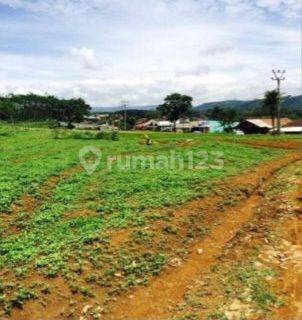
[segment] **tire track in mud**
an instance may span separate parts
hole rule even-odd
[[[200,319],[208,319],[211,315],[220,314],[222,319],[225,315],[229,319],[268,319],[300,320],[302,315],[302,285],[301,252],[302,220],[298,218],[301,211],[301,204],[298,200],[302,190],[295,189],[302,183],[301,169],[302,161],[298,161],[277,173],[269,187],[265,189],[265,195],[251,220],[243,226],[234,238],[228,243],[219,259],[215,264],[215,268],[195,280],[186,290],[185,297],[173,311],[177,319],[183,319],[185,315],[191,314]],[[258,285],[262,286],[262,292],[269,294],[259,299]],[[267,277],[267,271],[271,272],[271,276]],[[248,279],[242,275],[249,274]],[[257,284],[254,288],[250,283]],[[273,298],[280,303],[274,303]],[[285,305],[281,308],[281,302]],[[266,301],[264,306],[262,301]]]
[[[109,302],[109,313],[101,315],[101,319],[165,319],[171,316],[167,308],[177,303],[182,299],[186,289],[192,280],[204,271],[209,270],[221,253],[225,245],[234,237],[241,226],[253,216],[253,211],[261,202],[262,197],[261,192],[271,181],[273,174],[290,163],[302,158],[302,154],[292,153],[286,157],[265,163],[249,170],[242,175],[230,177],[220,184],[222,194],[217,196],[210,196],[203,199],[194,200],[176,209],[175,219],[186,216],[198,208],[203,210],[203,205],[208,205],[207,215],[213,214],[214,218],[209,219],[218,225],[213,227],[212,232],[209,236],[190,247],[191,253],[180,267],[174,268],[167,268],[159,277],[151,278],[149,286],[135,289],[129,297],[130,292],[115,297],[116,302]],[[92,300],[84,301],[78,296],[66,294],[63,298],[59,298],[55,293],[49,299],[51,304],[42,307],[29,301],[14,319],[40,319],[41,317],[51,319],[66,319],[67,312],[70,308],[69,303],[70,299],[74,300],[78,310],[82,310],[82,306],[98,301],[102,304],[101,297]],[[230,188],[243,185],[252,185],[248,199],[242,201],[233,207],[227,206],[227,210],[217,212],[217,206],[226,196],[223,192],[225,188]],[[230,227],[227,234],[225,231],[227,223]],[[247,202],[249,206],[249,212],[245,212]],[[203,250],[201,254],[197,253],[199,249]],[[34,305],[35,314],[31,312]],[[81,315],[76,311],[74,315]],[[87,320],[91,318],[82,317]],[[63,315],[61,310],[65,310]]]
[[[286,220],[282,226],[282,235],[286,237],[286,248],[282,248],[287,254],[285,265],[282,269],[282,292],[289,297],[288,302],[285,306],[277,310],[273,318],[274,320],[289,319],[290,316],[294,320],[302,320],[302,232],[302,179],[300,179],[297,190],[293,195],[294,201],[297,205],[295,209],[296,216]]]
[[[252,218],[257,207],[259,207],[263,198],[263,192],[269,185],[272,181],[276,172],[285,167],[301,159],[301,154],[290,155],[280,160],[274,161],[257,171],[257,168],[251,173],[255,180],[260,180],[254,191],[247,199],[242,201],[234,207],[229,208],[218,218],[216,226],[212,230],[211,234],[202,240],[191,246],[191,252],[184,263],[176,268],[169,268],[158,277],[152,279],[149,286],[135,289],[131,295],[123,295],[115,302],[110,306],[110,313],[104,319],[166,319],[172,316],[169,311],[172,306],[177,304],[184,296],[187,286],[191,283],[193,279],[205,272],[209,272],[212,266],[220,255],[227,243],[233,239],[242,226]],[[182,215],[184,214],[186,210],[182,210]]]

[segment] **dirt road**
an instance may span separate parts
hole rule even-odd
[[[203,277],[213,276],[213,266],[221,269],[220,258],[225,254],[226,246],[235,243],[240,237],[250,239],[251,235],[250,230],[246,229],[246,225],[252,224],[255,230],[261,227],[263,223],[267,223],[265,233],[256,234],[266,243],[266,233],[270,232],[269,228],[275,227],[269,225],[271,214],[277,211],[281,214],[277,219],[281,219],[288,214],[288,207],[295,206],[298,211],[301,207],[301,203],[295,201],[301,190],[291,190],[284,195],[284,199],[279,200],[285,205],[280,210],[278,201],[272,204],[266,199],[272,188],[277,192],[281,178],[285,185],[292,179],[293,172],[301,167],[301,161],[292,165],[293,161],[269,165],[270,170],[262,171],[260,177],[265,181],[257,186],[250,196],[224,211],[223,215],[217,218],[216,225],[209,236],[191,246],[191,251],[186,260],[181,262],[177,267],[171,268],[158,277],[153,279],[149,286],[140,288],[120,298],[113,304],[109,314],[105,318],[112,319],[169,319],[177,314],[177,305],[185,303],[186,292],[194,284],[194,280],[203,281]],[[299,310],[292,306],[299,301],[301,292],[298,268],[296,273],[292,272],[292,268],[289,264],[284,270],[290,270],[290,277],[284,273],[284,278],[279,279],[294,298],[289,303],[288,307],[276,311],[275,319],[290,319],[300,320]],[[205,291],[212,300],[195,313],[200,314],[207,319],[206,314],[210,314],[215,304],[216,286],[207,287]],[[263,313],[254,316],[251,308],[244,308],[248,311],[245,319],[263,319]],[[225,310],[229,317],[225,319],[240,319],[241,313],[233,306],[237,312]],[[299,231],[300,225],[299,216],[290,215],[292,221],[288,227],[293,228],[293,224]],[[249,255],[251,243],[246,247],[242,246],[240,249],[245,260]],[[292,183],[295,187],[301,183],[302,172],[299,172]],[[298,247],[301,243],[301,235],[297,230],[295,242]],[[211,319],[222,319],[225,314],[222,310],[219,318],[218,310],[217,315],[213,314]],[[264,221],[259,222],[257,213],[263,210]],[[277,242],[283,238],[285,230],[278,233]],[[295,253],[299,259],[300,255],[299,247]],[[285,170],[285,174],[280,175],[280,171]],[[278,252],[271,253],[278,256]],[[281,314],[286,313],[285,318]],[[240,259],[235,260],[238,264]],[[236,252],[237,248],[232,248]],[[269,307],[274,309],[274,305]]]
[[[62,278],[48,279],[58,291],[52,290],[47,296],[47,304],[40,301],[28,301],[21,310],[13,309],[11,319],[34,320],[47,319],[51,320],[72,319],[88,320],[97,319],[183,319],[196,319],[261,320],[272,319],[301,320],[301,236],[302,178],[301,163],[302,155],[297,151],[290,151],[286,157],[263,164],[242,175],[230,178],[216,185],[214,194],[208,197],[191,201],[170,211],[168,229],[165,221],[156,221],[145,229],[155,235],[147,245],[137,245],[131,238],[136,230],[125,230],[122,235],[112,235],[111,243],[114,249],[151,250],[164,246],[169,254],[170,260],[160,275],[152,277],[146,285],[121,291],[114,291],[115,282],[109,283],[112,292],[109,296],[103,288],[96,287],[92,295],[83,296],[72,292]],[[34,275],[27,282],[44,280]],[[200,225],[207,226],[206,230],[201,229]],[[163,230],[168,230],[169,234],[164,234]],[[121,275],[116,274],[117,282]]]

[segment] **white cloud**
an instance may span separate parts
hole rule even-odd
[[[201,49],[201,54],[204,55],[215,55],[224,53],[229,51],[233,49],[234,47],[232,44],[228,43],[220,43],[206,48],[202,50]]]
[[[115,13],[117,10],[129,14],[134,14],[134,12],[139,15],[158,14],[177,14],[182,13],[183,15],[198,16],[198,11],[202,11],[208,13],[217,12],[223,8],[229,13],[242,15],[241,14],[255,13],[260,14],[262,9],[270,10],[284,15],[299,16],[301,13],[301,4],[300,0],[213,0],[147,0],[142,4],[141,0],[133,0],[129,1],[121,0],[35,0],[31,1],[25,0],[0,0],[0,4],[6,5],[15,8],[28,10],[30,11],[44,13],[50,15],[58,14],[71,15],[75,15],[95,12],[100,11],[107,13]]]
[[[89,69],[93,69],[97,67],[97,61],[94,50],[86,47],[82,47],[80,48],[72,48],[71,50],[71,54],[75,57],[82,63],[84,68]]]
[[[41,0],[33,1],[11,0],[0,0],[0,4],[15,8],[0,23],[3,30],[0,34],[0,92],[48,92],[68,97],[81,96],[94,105],[117,105],[123,99],[130,100],[133,105],[139,105],[160,103],[166,94],[177,91],[193,94],[195,103],[230,98],[251,98],[261,96],[265,90],[274,85],[270,80],[271,68],[287,68],[288,81],[283,85],[286,91],[293,94],[298,93],[300,84],[299,67],[300,62],[299,1],[293,0],[284,1],[274,0],[145,0],[142,4],[142,0]]]
[[[283,15],[287,17],[292,18],[301,16],[301,1],[299,0],[285,0],[287,1],[281,0],[256,0],[256,3],[258,7],[266,9],[273,12],[278,12]]]

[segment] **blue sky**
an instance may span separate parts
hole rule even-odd
[[[204,102],[231,99],[248,99],[261,97],[266,89],[272,89],[275,85],[271,80],[271,69],[276,68],[287,69],[287,79],[283,86],[283,94],[301,94],[301,5],[299,0],[102,0],[0,0],[0,93],[5,94],[10,92],[21,93],[30,92],[55,94],[62,97],[84,97],[92,106],[112,106],[119,105],[121,100],[129,100],[131,105],[146,105],[160,103],[166,95],[176,91],[192,95],[196,104]]]

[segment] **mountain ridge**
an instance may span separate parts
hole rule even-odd
[[[242,110],[244,109],[248,111],[249,110],[256,108],[261,108],[263,99],[254,99],[252,100],[229,100],[213,102],[205,103],[195,107],[195,110],[201,111],[205,111],[209,109],[212,109],[216,107],[225,108],[233,108],[238,110]],[[287,96],[283,97],[282,102],[282,106],[286,108],[297,109],[302,109],[302,95],[298,95],[300,96]]]
[[[216,107],[225,108],[233,108],[237,110],[243,110],[247,111],[253,109],[261,107],[263,99],[241,100],[234,99],[232,100],[228,100],[209,102],[194,106],[194,110],[199,111],[203,111],[210,110]],[[283,97],[282,106],[286,108],[302,110],[302,94],[297,96],[287,96]],[[93,107],[91,112],[95,113],[100,112],[106,113],[111,113],[123,110],[122,107]],[[127,110],[137,110],[150,111],[156,109],[157,105],[149,105],[151,106],[145,105],[147,106],[135,106],[127,108]]]

